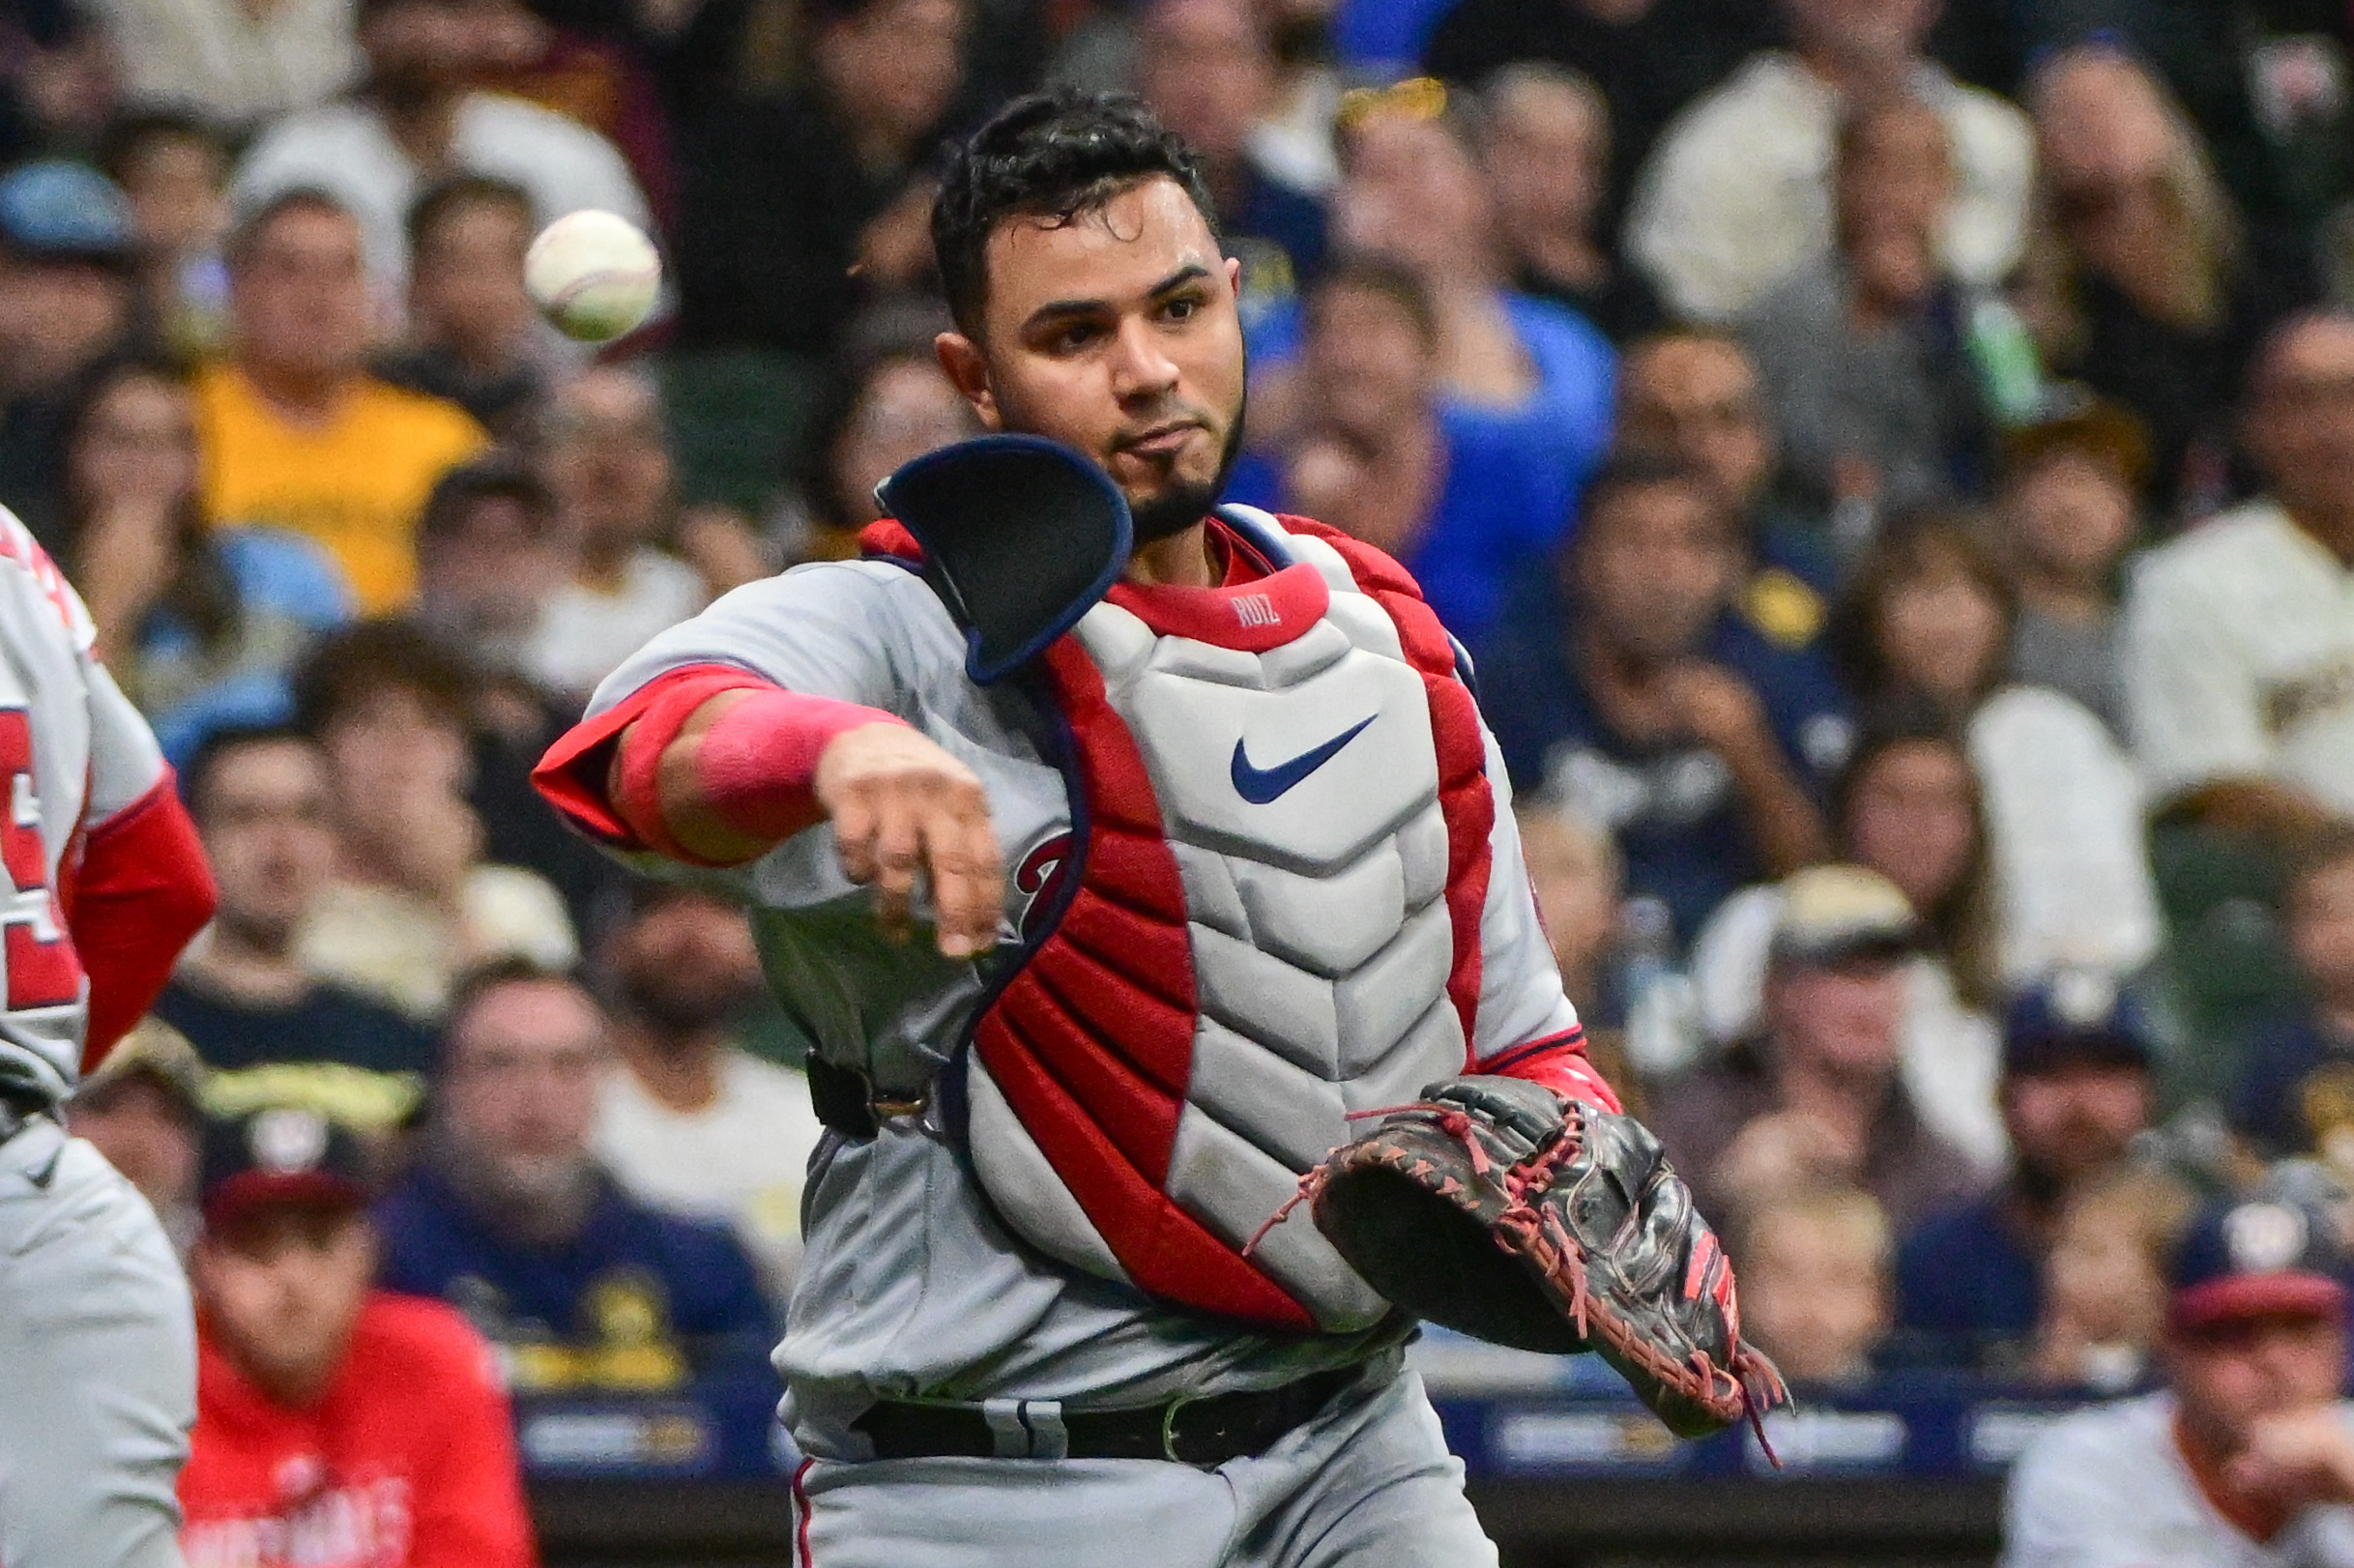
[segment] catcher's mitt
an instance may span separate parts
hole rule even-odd
[[[1598,1351],[1678,1436],[1705,1436],[1787,1399],[1771,1361],[1742,1341],[1730,1264],[1653,1136],[1634,1118],[1565,1099],[1543,1086],[1510,1077],[1470,1074],[1428,1087],[1420,1103],[1390,1113],[1351,1144],[1334,1151],[1302,1184],[1317,1224],[1350,1264],[1388,1300],[1420,1318],[1490,1342],[1548,1352]]]

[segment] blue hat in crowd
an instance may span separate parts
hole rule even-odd
[[[2317,1207],[2282,1194],[2216,1204],[2201,1211],[2185,1232],[2171,1258],[2169,1325],[2176,1330],[2195,1331],[2252,1317],[2344,1317],[2348,1294],[2341,1278],[2345,1263],[2331,1218]]]
[[[2004,1070],[2006,1074],[2034,1073],[2080,1063],[2149,1067],[2152,1058],[2149,1031],[2139,1009],[2109,974],[2095,971],[2066,971],[2020,996],[2009,1009],[2004,1028]]]
[[[131,258],[136,246],[129,200],[113,183],[87,165],[64,160],[41,160],[22,165],[0,178],[0,241],[10,250],[34,260],[121,262]]]

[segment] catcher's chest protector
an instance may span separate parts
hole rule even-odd
[[[1225,590],[1116,590],[1047,653],[1046,669],[1073,733],[1084,843],[1081,879],[1060,921],[975,1025],[967,1071],[970,1149],[983,1185],[1012,1227],[1057,1259],[1178,1304],[1285,1328],[1352,1331],[1373,1325],[1389,1308],[1330,1248],[1303,1209],[1242,1251],[1348,1129],[1346,1113],[1410,1102],[1425,1083],[1464,1070],[1478,991],[1478,935],[1494,814],[1475,706],[1455,671],[1451,645],[1401,572],[1345,539],[1249,513],[1235,520],[1286,567],[1260,581]]]

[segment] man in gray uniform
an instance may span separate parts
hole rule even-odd
[[[0,889],[0,1562],[11,1568],[174,1568],[178,1563],[176,1484],[194,1412],[195,1353],[189,1292],[171,1245],[147,1202],[85,1141],[69,1137],[55,1115],[85,1068],[96,1064],[154,1001],[182,946],[210,916],[215,893],[201,852],[152,733],[93,654],[94,629],[79,599],[15,517],[0,510],[0,858],[7,886]]]
[[[951,160],[934,215],[934,242],[956,323],[938,354],[987,427],[1045,437],[1096,465],[1124,498],[1133,548],[1006,673],[920,572],[923,551],[895,522],[869,530],[866,560],[807,566],[736,592],[629,659],[540,767],[540,786],[578,826],[644,866],[687,864],[750,904],[770,980],[812,1046],[812,1091],[831,1130],[810,1178],[804,1260],[778,1362],[805,1464],[793,1480],[802,1562],[840,1568],[1013,1563],[1050,1568],[1452,1568],[1495,1561],[1403,1347],[1414,1326],[1352,1271],[1290,1198],[1357,1116],[1413,1100],[1423,1085],[1467,1071],[1514,1075],[1610,1111],[1536,919],[1500,767],[1448,638],[1395,563],[1315,523],[1213,505],[1238,444],[1245,377],[1234,262],[1222,255],[1193,156],[1132,102],[1059,94],[1011,104]],[[998,510],[1005,567],[1047,572],[1057,541],[1024,493]]]

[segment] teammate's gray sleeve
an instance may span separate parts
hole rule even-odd
[[[1578,1013],[1564,993],[1558,970],[1537,912],[1513,812],[1510,786],[1497,743],[1483,724],[1487,772],[1496,805],[1496,821],[1491,833],[1491,873],[1481,923],[1482,982],[1473,1056],[1481,1060],[1520,1045],[1564,1032],[1578,1025]]]
[[[589,714],[602,712],[663,673],[696,664],[734,664],[790,690],[870,706],[912,719],[915,695],[928,676],[937,675],[944,644],[953,671],[963,650],[933,591],[910,570],[887,563],[860,561],[813,564],[734,590],[694,617],[655,636],[599,684],[588,707]]]

